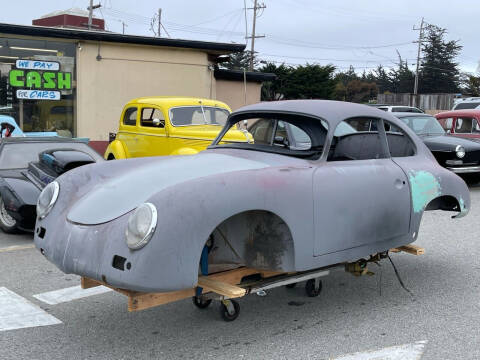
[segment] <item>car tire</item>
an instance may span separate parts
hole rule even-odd
[[[5,208],[4,202],[2,198],[0,196],[0,228],[6,233],[17,233],[18,231],[17,225],[17,221],[12,217],[9,215]]]

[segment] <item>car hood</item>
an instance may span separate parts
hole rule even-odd
[[[238,171],[251,170],[267,167],[268,165],[262,162],[215,153],[201,153],[196,155],[191,155],[143,158],[111,161],[83,166],[68,172],[60,178],[60,195],[62,195],[62,184],[74,183],[76,194],[71,195],[74,202],[67,215],[68,220],[79,224],[92,225],[108,222],[125,214],[148,200],[152,196],[165,188],[198,178]],[[68,192],[72,187],[66,186]]]
[[[455,151],[456,146],[460,145],[464,147],[467,152],[472,151],[480,150],[480,143],[469,139],[447,135],[436,135],[434,136],[421,136],[422,139],[427,146],[431,151]]]

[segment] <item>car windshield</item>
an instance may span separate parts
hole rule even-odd
[[[403,122],[418,135],[441,135],[445,133],[444,129],[440,124],[435,117],[431,116],[407,116],[399,118]]]
[[[170,109],[170,121],[173,126],[207,125],[215,125],[224,126],[229,115],[229,111],[223,108],[202,106],[184,106],[180,107],[177,107]]]
[[[392,112],[404,112],[417,113],[421,113],[423,112],[419,109],[412,107],[392,107]]]
[[[3,146],[0,155],[0,170],[16,169],[27,168],[29,162],[38,161],[38,156],[41,152],[54,149],[71,149],[85,152],[97,161],[101,158],[96,152],[85,144],[81,143],[69,143],[47,142],[43,143],[39,142],[23,142],[21,143],[8,143]]]

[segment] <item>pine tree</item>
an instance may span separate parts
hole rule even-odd
[[[449,41],[444,40],[448,30],[433,25],[428,25],[427,32],[425,41],[422,45],[422,50],[424,55],[421,63],[419,83],[419,93],[455,93],[459,91],[459,74],[458,63],[454,62],[462,47],[458,41],[453,40]]]

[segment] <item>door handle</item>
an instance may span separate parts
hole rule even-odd
[[[404,188],[402,187],[407,183],[405,182],[407,181],[403,180],[397,178],[394,183],[396,188],[400,189]]]

